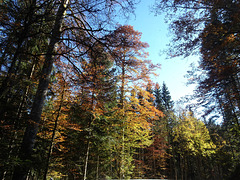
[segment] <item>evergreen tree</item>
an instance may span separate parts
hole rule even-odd
[[[161,90],[161,98],[162,104],[165,110],[165,111],[169,111],[173,109],[173,101],[171,99],[170,93],[165,83],[166,82],[163,82]]]
[[[142,177],[149,178],[165,178],[169,177],[169,159],[171,156],[170,147],[171,149],[172,143],[171,144],[170,141],[172,131],[171,127],[173,110],[169,108],[171,107],[172,109],[172,103],[170,94],[165,84],[161,89],[158,83],[156,83],[153,93],[154,93],[154,104],[157,109],[162,111],[164,115],[163,116],[159,116],[158,119],[153,122],[152,132],[153,138],[153,144],[147,148],[145,150],[145,155],[144,153],[145,158],[144,165],[146,166],[144,176]]]

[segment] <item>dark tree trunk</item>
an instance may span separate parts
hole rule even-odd
[[[33,15],[35,10],[36,5],[36,1],[34,0],[28,8],[27,13],[24,20],[24,26],[21,32],[17,33],[16,35],[17,37],[15,38],[19,40],[16,41],[16,49],[12,58],[11,59],[11,64],[8,69],[6,77],[4,79],[1,84],[0,89],[0,103],[1,107],[0,112],[0,118],[4,118],[4,115],[7,109],[6,108],[4,105],[7,104],[8,101],[7,94],[10,93],[10,89],[12,88],[14,83],[13,81],[13,77],[16,76],[18,68],[16,66],[18,58],[20,62],[19,56],[21,53],[22,47],[27,38],[29,34],[29,28],[30,30],[32,23],[33,25],[34,17]],[[6,46],[3,55],[1,56],[2,66],[5,57],[7,49],[14,49],[10,46]],[[10,44],[12,43],[8,43],[6,44]],[[19,61],[18,64],[20,64]]]
[[[41,118],[42,111],[46,95],[48,88],[54,60],[53,56],[55,48],[55,46],[59,41],[61,33],[60,32],[62,21],[68,0],[62,0],[57,13],[55,23],[52,30],[52,36],[49,43],[48,50],[46,55],[44,64],[40,78],[38,87],[34,100],[30,116],[30,120],[26,129],[22,143],[22,144],[19,156],[22,161],[27,161],[31,160],[31,156],[32,154],[35,141],[38,130],[39,125]],[[12,180],[25,180],[30,169],[30,168],[27,164],[21,163],[23,164],[19,167],[15,167],[15,169]]]

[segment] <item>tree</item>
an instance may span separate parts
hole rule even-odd
[[[40,123],[42,111],[44,103],[45,96],[48,89],[50,78],[50,73],[51,75],[54,60],[52,56],[54,53],[54,49],[57,42],[59,41],[60,37],[60,29],[62,24],[62,20],[67,7],[68,1],[62,1],[56,14],[56,16],[55,23],[52,29],[52,36],[50,39],[49,45],[47,50],[45,59],[41,75],[41,77],[39,80],[38,88],[36,93],[35,96],[31,110],[30,117],[30,121],[33,121],[29,123],[28,124],[28,125],[25,132],[20,152],[20,158],[23,160],[29,160],[31,157],[34,145],[34,142],[37,134],[38,128],[38,124]],[[26,166],[24,167],[16,168],[13,177],[13,179],[26,179],[29,169],[30,168]]]
[[[100,117],[104,115],[105,109],[105,105],[110,101],[114,101],[114,94],[113,92],[116,88],[116,79],[114,76],[115,70],[112,63],[109,55],[101,44],[96,43],[89,51],[87,57],[81,59],[81,69],[83,76],[78,77],[77,84],[79,81],[81,85],[78,87],[81,93],[77,94],[77,99],[80,98],[80,102],[82,107],[78,107],[79,105],[75,104],[83,114],[78,116],[83,120],[82,125],[84,133],[83,136],[86,141],[86,151],[85,155],[83,175],[83,179],[87,179],[87,170],[89,162],[90,152],[93,143],[97,141],[94,137],[98,135],[93,129],[103,131],[101,128],[97,128]],[[100,148],[97,145],[96,148]]]
[[[168,111],[173,109],[173,101],[171,99],[170,93],[165,83],[166,82],[163,82],[161,91],[161,95],[162,103],[164,107],[165,111]]]
[[[225,96],[230,102],[232,104],[237,107],[239,96],[239,79],[238,75],[239,70],[236,59],[237,59],[239,53],[236,47],[239,42],[239,33],[237,25],[239,20],[235,17],[239,15],[238,6],[239,8],[239,3],[235,1],[213,1],[191,1],[191,3],[188,1],[162,1],[157,3],[155,7],[157,12],[164,9],[173,12],[177,11],[181,12],[178,17],[173,18],[170,26],[174,33],[174,37],[177,43],[174,44],[175,48],[169,51],[176,50],[179,52],[172,53],[173,58],[176,55],[190,55],[192,50],[196,48],[201,50],[200,52],[202,56],[200,63],[200,67],[203,71],[203,75],[199,79],[199,89],[203,94],[211,90],[215,95],[215,97],[219,97],[220,99]],[[226,87],[232,87],[233,91],[229,90],[226,92]],[[178,49],[179,46],[183,48]]]
[[[162,178],[171,177],[171,173],[168,171],[170,171],[175,168],[172,162],[170,161],[174,158],[171,157],[174,156],[174,151],[173,153],[174,146],[172,142],[173,137],[172,133],[173,131],[172,129],[174,125],[173,125],[175,120],[173,108],[173,102],[171,99],[170,93],[164,81],[161,88],[158,83],[156,84],[154,89],[155,103],[155,107],[163,112],[164,116],[160,117],[159,116],[159,121],[155,121],[153,129],[154,141],[152,148],[152,155],[156,154],[153,161],[154,165],[152,169],[153,173],[149,173],[155,175],[155,177]]]
[[[216,146],[213,143],[210,137],[209,132],[203,122],[199,121],[193,116],[191,112],[181,114],[183,115],[179,119],[177,126],[173,129],[173,133],[174,137],[173,142],[178,144],[176,146],[179,157],[179,167],[181,167],[181,172],[177,172],[182,179],[200,179],[204,178],[205,179],[204,175],[211,172],[204,172],[204,167],[203,163],[208,163],[208,161],[203,162],[207,157],[211,157],[211,155],[215,153]]]
[[[200,88],[207,89],[210,87],[215,88],[221,88],[221,85],[227,84],[227,86],[231,85],[235,89],[239,89],[238,84],[238,78],[236,75],[238,71],[236,59],[239,53],[235,47],[239,42],[238,37],[239,32],[237,26],[239,20],[235,17],[239,15],[238,7],[239,3],[235,1],[213,1],[203,1],[199,2],[194,0],[190,2],[188,1],[161,1],[156,4],[155,9],[158,13],[158,10],[169,10],[169,13],[179,11],[180,13],[178,17],[172,18],[171,26],[170,26],[173,31],[175,41],[177,42],[171,45],[176,46],[169,51],[176,50],[179,52],[173,53],[171,51],[173,57],[177,55],[190,55],[193,49],[201,49],[202,58],[200,62],[200,68],[205,72],[199,83],[204,82]],[[237,102],[239,92],[232,92],[230,96],[232,102],[234,98]],[[181,46],[180,49],[175,48]],[[234,93],[236,97],[232,97]]]
[[[113,58],[116,68],[119,73],[119,90],[120,88],[118,107],[114,110],[113,119],[118,119],[116,127],[116,131],[120,133],[114,136],[122,143],[115,147],[120,157],[116,157],[116,162],[118,170],[118,174],[117,178],[129,177],[133,171],[133,154],[136,148],[143,146],[149,145],[150,132],[148,128],[152,125],[150,119],[154,119],[156,115],[154,113],[160,114],[160,112],[156,110],[150,100],[152,98],[150,93],[141,89],[146,88],[149,81],[150,83],[150,76],[159,65],[154,65],[148,60],[146,60],[148,54],[144,50],[148,47],[147,43],[141,42],[141,33],[134,30],[132,26],[127,25],[125,26],[120,26],[111,34],[105,37],[107,41],[111,42],[112,46],[111,54]],[[142,99],[136,99],[140,92]],[[131,93],[130,99],[127,95]]]
[[[155,107],[160,110],[161,110],[165,109],[163,107],[161,95],[161,89],[159,84],[157,82],[154,89],[155,103]]]

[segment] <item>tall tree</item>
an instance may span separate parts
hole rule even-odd
[[[147,43],[141,42],[141,33],[134,30],[132,26],[128,25],[124,26],[120,26],[111,34],[106,37],[107,41],[111,42],[112,46],[111,52],[119,77],[119,99],[118,106],[113,115],[113,119],[118,119],[117,127],[120,134],[115,137],[122,143],[116,146],[117,151],[120,157],[116,157],[116,163],[119,169],[117,178],[126,178],[130,176],[133,170],[133,153],[136,147],[147,145],[149,143],[150,133],[147,129],[151,123],[150,119],[155,117],[154,112],[159,114],[150,101],[151,96],[149,92],[141,90],[145,89],[150,81],[150,76],[159,65],[154,65],[148,60],[146,60],[148,54],[144,50],[148,47]],[[142,94],[142,98],[138,100],[137,97],[139,93]],[[149,112],[145,112],[148,108]],[[128,97],[131,92],[130,98]]]
[[[47,36],[42,36],[40,30],[44,25],[47,30],[50,22],[45,21],[40,17],[36,15],[43,10],[43,6],[36,6],[36,1],[26,1],[22,2],[16,1],[1,1],[1,12],[5,12],[4,18],[1,21],[1,49],[3,53],[1,55],[1,73],[0,94],[1,118],[3,125],[11,127],[11,134],[8,138],[3,134],[1,140],[5,140],[9,139],[7,146],[8,146],[8,159],[17,159],[16,154],[19,150],[19,146],[22,136],[22,132],[25,130],[26,122],[29,117],[29,113],[36,88],[36,77],[42,64],[42,56],[39,54],[45,52],[47,43]],[[7,159],[2,161],[7,162]],[[11,163],[11,166],[16,163]]]
[[[174,169],[174,167],[171,161],[172,159],[174,148],[172,141],[173,136],[172,135],[172,130],[175,119],[173,114],[173,102],[171,99],[170,93],[165,83],[163,82],[162,86],[160,87],[158,83],[155,85],[154,92],[155,100],[154,105],[155,103],[156,108],[162,111],[164,115],[163,117],[159,117],[159,121],[156,121],[154,125],[153,131],[154,139],[155,142],[151,148],[152,148],[152,154],[156,156],[154,160],[153,159],[154,164],[154,168],[152,168],[153,174],[155,175],[154,177],[162,178],[171,177],[171,176],[168,171]]]
[[[53,65],[54,59],[52,55],[54,54],[55,48],[56,43],[59,41],[60,37],[60,31],[62,24],[63,17],[67,7],[68,1],[67,1],[62,0],[60,4],[57,12],[55,22],[51,32],[52,33],[45,58],[44,64],[42,70],[41,77],[39,80],[38,88],[36,93],[35,96],[31,110],[30,117],[30,121],[32,122],[29,122],[25,132],[20,153],[20,158],[23,160],[29,160],[31,157],[34,145],[34,142],[37,134],[38,128],[41,118],[42,111],[44,103],[44,101],[48,88]],[[16,168],[13,177],[13,179],[26,179],[29,169],[29,167],[25,166],[24,167],[20,167]]]

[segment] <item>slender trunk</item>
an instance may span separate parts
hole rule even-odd
[[[17,111],[17,121],[21,118],[22,114],[22,109],[24,105],[30,89],[30,88],[29,84],[26,88],[24,95],[23,94],[21,102]],[[32,77],[34,72],[35,66],[35,62],[32,66],[30,74],[28,78],[30,81]]]
[[[122,155],[121,159],[120,172],[120,178],[123,179],[124,179],[125,175],[124,171],[125,159],[125,143],[124,145],[125,141],[125,136],[124,138],[125,134],[124,129],[124,123],[123,125],[123,129],[122,133],[123,131],[122,138],[122,150],[121,155],[122,153],[121,157]]]
[[[88,139],[87,145],[87,149],[85,161],[84,170],[84,176],[83,180],[86,180],[87,178],[87,169],[89,156],[90,146],[90,140]]]
[[[13,123],[15,130],[14,132],[13,130],[13,135],[8,139],[10,139],[8,147],[8,151],[6,153],[6,157],[9,157],[6,159],[11,159],[13,155],[14,157],[15,155],[13,153],[14,148],[16,147],[16,143],[15,142],[18,136],[18,126],[19,126],[18,124],[20,119],[22,115],[22,109],[24,105],[26,97],[27,97],[30,87],[31,86],[27,86],[24,94],[21,98],[21,102],[18,108],[17,113],[17,117]],[[2,172],[0,169],[0,179],[5,179],[4,177],[7,172],[7,171]],[[28,78],[29,80],[33,77],[32,76],[34,69],[34,63],[31,70],[31,71]]]
[[[183,157],[181,157],[183,155],[180,155],[180,162],[181,174],[181,180],[184,180],[183,176],[184,178],[184,168]]]
[[[40,78],[37,91],[34,100],[30,116],[30,120],[26,129],[22,143],[22,146],[20,152],[20,156],[21,160],[25,161],[27,160],[31,160],[31,157],[36,137],[38,130],[45,98],[47,92],[50,79],[50,75],[52,70],[54,60],[53,56],[55,47],[60,38],[60,30],[64,13],[66,9],[66,5],[68,2],[68,0],[62,0],[57,13],[55,22],[54,26],[52,30],[52,36],[50,40],[50,44],[49,44],[44,64]],[[13,179],[16,180],[25,180],[27,177],[28,172],[30,168],[29,166],[23,165],[19,167],[16,167],[14,172]]]
[[[178,169],[176,161],[178,160],[176,160],[177,156],[176,158],[175,144],[173,143],[173,139],[172,132],[173,132],[172,128],[170,128],[169,133],[169,144],[172,145],[172,156],[170,160],[171,166],[170,164],[170,169],[172,165],[173,171],[173,173],[171,173],[171,177],[173,177],[173,179],[177,180],[178,178]],[[172,164],[171,162],[172,159]]]
[[[65,83],[63,89],[63,90],[61,94],[61,98],[59,107],[57,112],[58,112],[55,122],[52,135],[49,149],[47,157],[46,166],[45,168],[43,180],[46,180],[47,178],[47,174],[49,166],[49,164],[53,148],[54,141],[57,128],[58,124],[58,122],[62,106],[63,102],[63,100],[65,92]]]
[[[202,164],[202,157],[201,156],[199,157],[197,163],[198,161],[199,173],[199,179],[204,179],[204,168]]]
[[[113,157],[113,155],[112,148],[110,148],[110,172],[112,178],[113,176],[113,166],[114,166],[112,161]],[[111,147],[111,144],[110,139],[108,140],[109,146],[110,147]]]
[[[173,151],[173,162],[174,170],[174,174],[175,180],[179,179],[178,178],[178,169],[176,161],[175,152],[174,148]]]
[[[87,173],[88,161],[89,157],[90,145],[90,139],[88,139],[87,144],[87,149],[85,161],[84,170],[84,175],[83,180],[86,180],[87,178]],[[94,104],[95,88],[95,77],[93,80],[93,87],[91,99],[91,112],[93,113],[94,108]],[[89,123],[89,127],[90,129],[89,134],[89,138],[90,138],[92,134],[91,130],[91,126],[94,119],[93,120],[93,116],[92,113],[90,119]]]
[[[154,170],[153,174],[155,178],[156,176],[156,161],[154,151],[155,153],[155,145],[153,145],[153,149],[152,153],[153,159],[153,172]]]
[[[124,107],[124,94],[125,80],[125,60],[122,60],[122,65],[121,63],[122,72],[121,83],[121,87],[120,102],[120,108],[123,109]]]
[[[187,157],[188,156],[184,156],[184,160],[185,174],[185,180],[187,180],[188,170]]]
[[[96,180],[99,180],[99,154],[97,157],[97,162],[96,175]]]
[[[121,69],[122,67],[122,75],[121,80],[122,82],[121,86],[120,103],[120,107],[123,111],[121,112],[123,112],[122,117],[123,115],[122,130],[122,144],[120,164],[120,168],[119,177],[124,179],[124,169],[125,153],[125,146],[124,148],[125,144],[124,143],[125,139],[124,138],[125,134],[124,130],[125,131],[124,127],[125,125],[124,120],[125,122],[124,117],[124,95],[125,79],[125,60],[126,59],[122,60]]]

